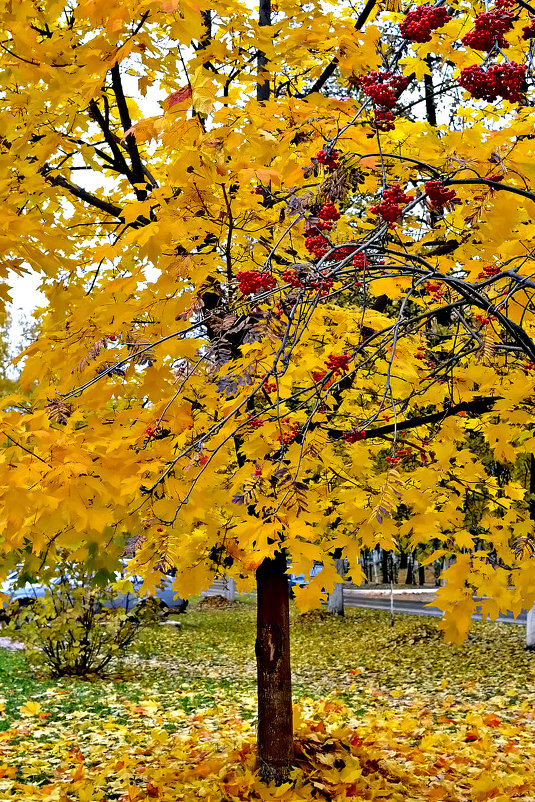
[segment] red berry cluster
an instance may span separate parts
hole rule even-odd
[[[327,171],[332,171],[339,166],[339,162],[340,152],[335,149],[329,149],[325,148],[316,153],[316,158],[319,163],[324,166]]]
[[[334,282],[332,278],[322,278],[316,281],[312,281],[310,284],[311,289],[315,289],[320,291],[320,296],[324,297],[329,293],[333,286]]]
[[[292,269],[286,269],[282,274],[282,278],[284,282],[288,283],[292,286],[297,288],[301,288],[304,286],[296,270]]]
[[[325,236],[320,233],[309,233],[305,240],[305,246],[309,252],[313,254],[317,258],[322,258],[330,249],[330,245]],[[316,226],[311,232],[318,230]]]
[[[523,40],[529,40],[535,38],[535,18],[531,18],[529,25],[523,27]]]
[[[407,13],[405,19],[400,27],[400,31],[403,38],[411,42],[423,43],[431,41],[431,31],[440,28],[452,18],[448,15],[445,7],[436,7],[425,5],[421,5],[414,10]]]
[[[353,258],[353,265],[357,270],[364,269],[366,265],[366,257],[365,252],[358,252]]]
[[[351,354],[345,354],[339,355],[335,355],[331,354],[328,358],[325,363],[328,370],[332,370],[335,373],[344,373],[348,371]]]
[[[326,237],[321,232],[332,230],[334,224],[340,217],[340,213],[336,206],[330,200],[321,206],[317,214],[317,222],[309,228],[308,235],[305,240],[305,248],[319,259],[323,256],[330,250],[330,244]],[[337,151],[332,152],[337,154]]]
[[[490,317],[483,314],[477,314],[476,313],[475,318],[481,325],[486,325],[496,320],[496,318],[491,316]]]
[[[156,425],[154,426],[147,426],[145,430],[145,432],[149,438],[151,438],[157,436],[161,431],[160,427]]]
[[[424,347],[423,346],[419,346],[416,351],[415,358],[422,361],[426,360],[426,352]]]
[[[401,460],[401,458],[397,456],[387,456],[386,458],[385,456],[385,461],[391,465],[396,465],[397,463],[398,465]]]
[[[243,271],[236,273],[240,291],[245,295],[257,293],[261,290],[270,290],[277,284],[276,280],[270,273],[264,273],[257,271],[252,270],[248,271]]]
[[[446,190],[440,180],[433,180],[425,183],[425,190],[431,205],[434,208],[441,208],[449,203],[453,202],[456,198],[456,194],[454,190]]]
[[[299,425],[296,423],[291,425],[290,429],[286,432],[283,432],[282,437],[279,433],[278,439],[285,447],[293,442],[294,442],[299,432]]]
[[[247,421],[248,426],[254,430],[255,430],[263,426],[264,422],[260,419],[256,417],[249,417]]]
[[[360,80],[360,84],[363,91],[368,97],[370,97],[375,105],[384,107],[388,109],[396,105],[398,95],[405,90],[408,84],[408,79],[404,76],[395,76],[388,72],[379,71],[381,72],[372,71],[369,75],[363,76]]]
[[[497,64],[491,65],[485,73],[479,65],[472,65],[462,70],[459,81],[460,85],[468,91],[473,98],[485,100],[491,102],[501,97],[512,102],[518,102],[522,100],[523,94],[523,86],[525,78],[526,66],[511,62],[512,63]]]
[[[265,390],[268,394],[275,391],[277,387],[277,386],[276,382],[268,382],[264,384],[264,388]]]
[[[366,430],[358,430],[354,429],[348,432],[344,432],[342,436],[348,443],[354,443],[362,440],[366,438]]]
[[[484,278],[491,277],[497,275],[501,272],[501,267],[497,265],[484,265],[482,272],[478,273],[478,278]]]
[[[324,221],[335,222],[340,219],[340,212],[332,201],[328,201],[323,204],[319,210],[317,215],[320,219]]]
[[[374,118],[372,124],[375,130],[382,132],[387,132],[395,129],[395,122],[396,118],[393,113],[386,109],[378,108],[374,108]]]
[[[401,189],[398,183],[384,190],[383,199],[380,203],[370,208],[372,214],[382,217],[384,221],[394,224],[398,219],[400,215],[402,206],[407,203],[413,200],[413,196],[406,195]]]
[[[465,45],[481,51],[490,51],[494,48],[496,44],[501,48],[509,47],[508,43],[504,37],[504,33],[510,31],[512,27],[512,12],[504,9],[501,10],[485,12],[477,16],[475,20],[474,29],[466,34],[462,39],[462,43]]]
[[[431,294],[438,298],[443,297],[444,289],[440,283],[438,283],[427,281],[425,287],[426,291]]]

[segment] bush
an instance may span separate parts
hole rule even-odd
[[[135,603],[134,597],[128,597],[129,604],[125,606],[115,606],[121,598],[125,601],[126,594],[132,591],[131,583],[121,580],[102,587],[94,584],[95,577],[81,566],[71,563],[62,566],[60,572],[46,582],[44,596],[28,602],[15,602],[8,610],[10,621],[8,629],[17,630],[17,637],[23,640],[33,662],[44,664],[56,676],[74,675],[79,676],[101,674],[113,658],[125,650],[133,640],[140,628],[157,621],[161,615],[158,601],[148,600],[134,607]]]

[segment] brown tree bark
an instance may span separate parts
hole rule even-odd
[[[257,662],[258,700],[257,765],[263,782],[274,782],[279,785],[288,780],[293,756],[293,734],[289,623],[289,592],[285,554],[278,551],[274,559],[265,559],[256,571],[257,589],[257,638],[255,647]]]

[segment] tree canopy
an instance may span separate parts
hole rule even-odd
[[[296,598],[304,610],[337,582],[331,555],[341,548],[358,583],[361,548],[395,548],[399,540],[454,558],[438,600],[451,638],[464,637],[477,596],[486,596],[484,614],[535,602],[533,530],[521,468],[535,447],[532,429],[535,354],[533,309],[534,181],[533,111],[530,103],[535,9],[523,0],[412,6],[369,0],[362,9],[343,3],[260,2],[260,15],[246,3],[197,0],[21,1],[1,3],[1,277],[30,269],[41,272],[48,305],[39,311],[39,338],[25,350],[19,393],[1,399],[0,544],[5,569],[23,561],[30,572],[45,568],[65,549],[97,570],[114,568],[127,538],[139,537],[135,566],[151,583],[167,565],[177,568],[175,586],[182,596],[199,592],[222,570],[247,590],[261,561],[285,548],[299,574],[321,560],[326,566]],[[160,113],[145,117],[143,106],[161,101]]]

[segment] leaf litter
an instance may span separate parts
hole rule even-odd
[[[35,676],[20,652],[0,654],[0,799],[30,802],[135,802],[152,799],[170,802],[264,800],[338,802],[353,800],[480,802],[484,800],[535,800],[535,655],[523,649],[523,627],[488,624],[476,625],[466,643],[459,647],[444,642],[434,623],[411,617],[397,617],[393,628],[386,613],[349,610],[344,620],[323,615],[292,616],[292,656],[294,683],[295,766],[290,784],[276,788],[263,786],[255,773],[254,744],[256,717],[253,607],[238,604],[227,609],[196,610],[182,617],[182,627],[157,627],[142,633],[130,655],[114,667],[114,674],[102,680],[53,679]]]

